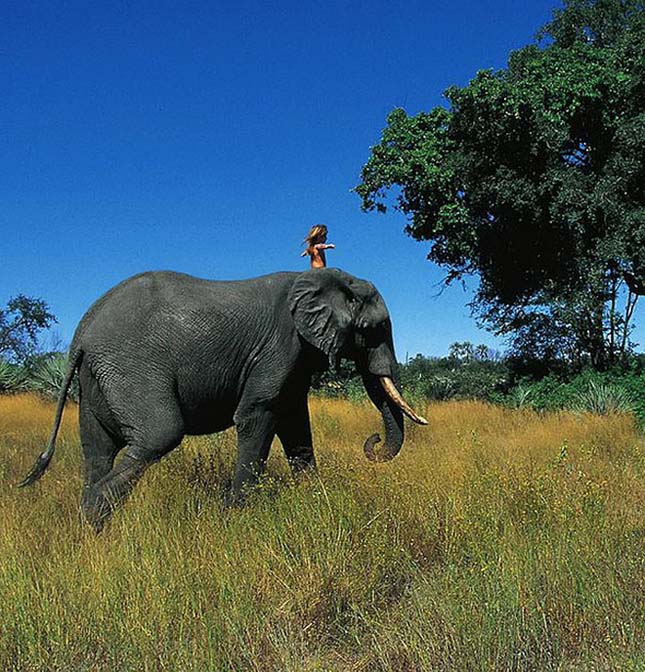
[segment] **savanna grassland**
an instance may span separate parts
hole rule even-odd
[[[380,417],[368,406],[337,400],[311,399],[319,475],[292,484],[278,445],[274,446],[266,480],[244,509],[223,509],[221,499],[233,469],[234,434],[188,439],[164,461],[150,469],[128,502],[98,538],[80,519],[81,461],[75,406],[68,406],[54,462],[38,485],[23,491],[14,487],[44,447],[53,416],[53,406],[29,395],[0,398],[0,670],[59,671],[383,670],[645,670],[643,539],[643,438],[628,415],[543,414],[470,402],[441,403],[424,409],[430,428],[411,427],[401,455],[391,464],[372,465],[362,456],[362,439],[377,428]]]

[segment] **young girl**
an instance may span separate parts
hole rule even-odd
[[[327,226],[320,224],[312,226],[308,235],[303,242],[307,245],[306,249],[302,252],[301,256],[310,256],[311,268],[322,268],[326,267],[325,249],[335,249],[335,245],[331,244],[326,244],[327,236]]]

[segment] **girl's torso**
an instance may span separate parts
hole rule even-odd
[[[307,253],[311,260],[311,268],[322,268],[326,267],[326,261],[325,252],[324,248],[320,249],[318,245],[313,246],[308,248]]]

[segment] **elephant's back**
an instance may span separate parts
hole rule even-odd
[[[131,277],[124,280],[107,291],[97,299],[93,303],[84,314],[76,328],[70,348],[70,359],[74,359],[78,350],[83,348],[83,339],[85,335],[97,316],[100,315],[104,306],[109,305],[126,288],[139,278],[149,274],[146,272]]]
[[[157,330],[164,325],[160,324],[171,315],[179,317],[192,307],[203,306],[206,298],[212,294],[212,282],[193,277],[189,275],[170,271],[149,271],[130,277],[109,290],[92,304],[79,323],[73,340],[72,351],[76,347],[87,348],[94,340],[116,334],[125,339],[129,336],[136,338],[143,333]]]
[[[267,319],[273,319],[277,304],[286,305],[286,296],[297,273],[280,273],[243,281],[219,281],[207,280],[172,271],[155,271],[140,274],[125,280],[108,291],[91,306],[79,324],[72,343],[71,354],[75,355],[79,349],[91,357],[135,363],[142,355],[174,367],[182,363],[183,353],[199,348],[208,349],[209,342],[213,348],[218,333],[244,334],[254,330],[260,314],[267,313]],[[241,357],[245,355],[243,346],[238,352]]]
[[[202,305],[208,301],[219,303],[233,303],[240,297],[253,299],[266,292],[275,292],[285,287],[289,289],[294,280],[299,274],[294,272],[281,272],[244,280],[217,280],[205,279],[174,271],[148,271],[133,276],[124,280],[110,289],[93,303],[83,317],[77,330],[81,332],[92,322],[94,317],[103,310],[112,311],[131,304],[147,304],[156,298],[168,303],[175,303],[180,305],[187,300]]]

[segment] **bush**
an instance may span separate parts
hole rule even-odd
[[[352,363],[342,361],[338,370],[329,369],[323,372],[315,374],[312,378],[311,390],[316,394],[328,398],[338,398],[349,399],[355,401],[363,399],[367,397],[361,378]]]
[[[28,391],[36,392],[48,398],[57,398],[63,383],[68,364],[68,357],[63,353],[56,352],[36,357],[32,357],[25,365],[12,364],[0,359],[0,394],[7,394]],[[78,383],[76,377],[72,382],[67,397],[78,401]]]
[[[502,400],[508,405],[514,407],[529,406],[539,411],[552,411],[566,409],[590,412],[603,415],[614,412],[633,412],[641,423],[645,423],[645,373],[639,370],[622,371],[618,370],[602,373],[588,369],[568,379],[563,376],[551,374],[537,381],[522,379]]]
[[[28,382],[29,389],[54,399],[57,398],[64,380],[68,365],[68,358],[66,354],[62,353],[50,353],[31,363],[30,370],[31,371]],[[78,400],[78,383],[75,377],[68,393],[68,398]]]
[[[504,362],[492,359],[460,358],[454,356],[445,358],[428,358],[418,355],[401,367],[401,382],[405,393],[411,397],[424,398],[432,400],[465,399],[478,399],[493,402],[508,390],[510,380],[508,367]]]
[[[509,388],[509,370],[504,362],[491,359],[478,359],[471,357],[426,358],[420,354],[405,363],[399,365],[400,382],[404,396],[411,401],[427,400],[478,399],[489,401],[498,400]],[[314,377],[312,384],[312,390],[321,396],[354,400],[362,400],[367,396],[360,376],[352,363],[343,362],[338,372],[329,370]]]
[[[0,360],[0,393],[15,393],[26,389],[26,377],[24,369],[17,365],[9,363],[3,360]]]
[[[586,389],[577,393],[573,401],[573,408],[580,411],[585,411],[601,415],[607,415],[611,413],[622,412],[632,412],[634,408],[633,402],[629,394],[624,388],[611,384],[599,382],[592,379],[589,382]]]

